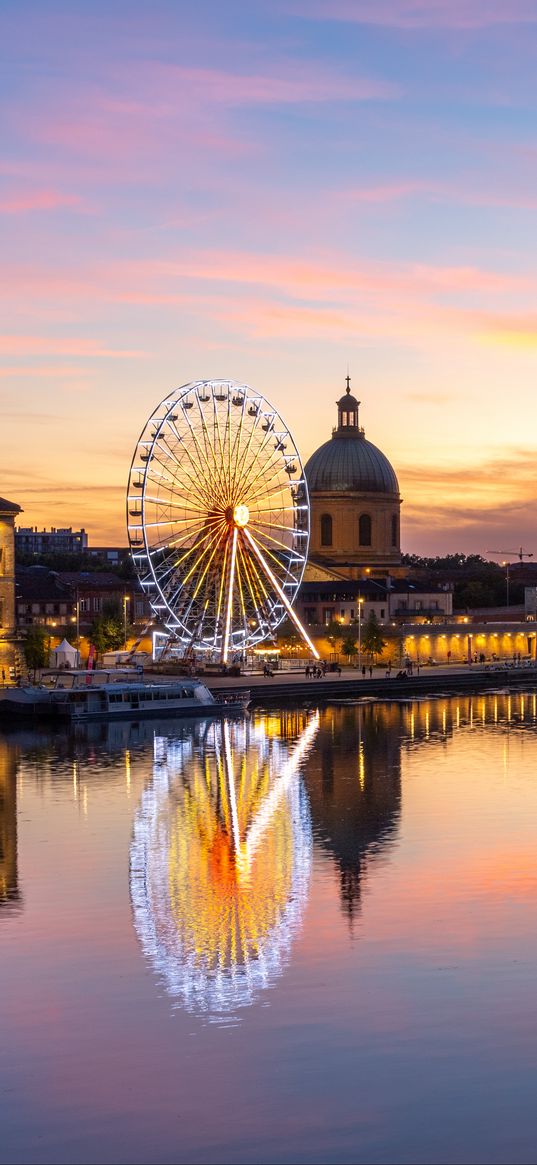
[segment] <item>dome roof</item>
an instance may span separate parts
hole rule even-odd
[[[350,392],[346,392],[336,403],[339,409],[344,409],[349,411],[353,409],[357,410],[361,402],[356,399]]]
[[[389,461],[381,451],[364,437],[362,432],[342,440],[335,435],[312,454],[304,468],[309,492],[329,491],[362,492],[400,494],[396,475]]]

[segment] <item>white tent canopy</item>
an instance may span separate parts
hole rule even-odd
[[[79,666],[79,654],[76,648],[65,639],[60,644],[50,652],[50,666],[56,668],[75,668]]]

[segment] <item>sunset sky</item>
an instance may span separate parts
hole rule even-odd
[[[124,494],[132,450],[148,414],[172,388],[192,379],[222,377],[244,381],[268,396],[290,426],[304,460],[330,434],[348,366],[368,438],[383,449],[395,467],[402,491],[402,549],[425,554],[525,546],[535,551],[537,330],[537,163],[535,62],[537,47],[536,0],[197,0],[108,1],[2,0],[0,11],[0,226],[2,317],[0,325],[0,493],[24,507],[23,524],[87,527],[92,543],[125,543]]]

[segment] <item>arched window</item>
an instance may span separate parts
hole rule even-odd
[[[359,520],[359,546],[371,546],[372,542],[372,523],[370,515],[366,514],[361,514]]]
[[[323,514],[321,517],[321,546],[326,547],[332,546],[332,518],[330,514]]]
[[[391,539],[392,547],[398,547],[398,514],[393,514],[391,520]]]

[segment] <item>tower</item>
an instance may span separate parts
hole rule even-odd
[[[396,474],[386,456],[367,439],[359,421],[360,402],[350,392],[350,378],[347,374],[345,394],[337,400],[337,426],[333,429],[331,438],[312,454],[305,467],[311,506],[310,559],[335,571],[343,577],[356,578],[365,573],[384,574],[400,566],[400,513],[401,499]]]

